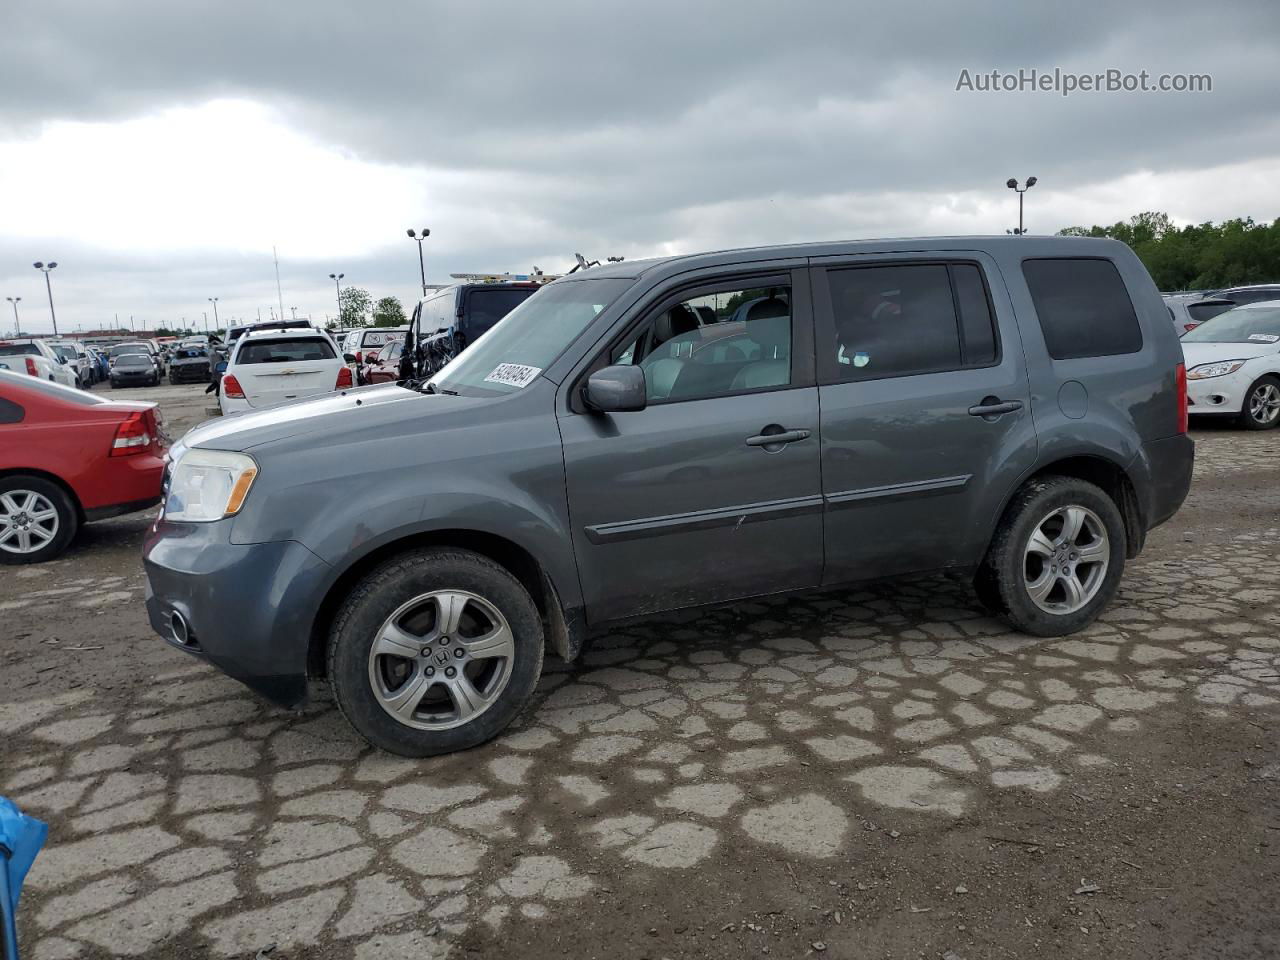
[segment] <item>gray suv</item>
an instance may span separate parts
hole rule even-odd
[[[532,696],[547,647],[571,661],[589,634],[662,611],[899,575],[944,572],[971,577],[980,602],[1021,632],[1062,636],[1089,625],[1116,594],[1125,563],[1183,502],[1193,473],[1181,352],[1156,286],[1129,247],[1106,239],[1001,237],[827,243],[730,251],[597,267],[544,286],[433,378],[350,390],[216,421],[192,430],[172,451],[163,510],[145,542],[149,618],[157,633],[285,707],[305,701],[310,678],[327,678],[343,714],[375,746],[416,757],[472,747],[500,733]]]

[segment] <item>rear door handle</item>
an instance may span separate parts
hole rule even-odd
[[[1023,406],[1022,400],[1002,401],[995,397],[986,397],[980,404],[970,407],[967,412],[972,416],[988,418],[992,418],[1021,410]]]
[[[785,430],[773,433],[764,433],[747,438],[745,442],[750,446],[767,447],[776,446],[780,447],[785,444],[808,439],[812,431],[801,429],[795,430]]]

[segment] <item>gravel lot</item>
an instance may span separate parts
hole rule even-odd
[[[982,616],[963,585],[935,579],[752,603],[654,621],[600,638],[573,668],[552,660],[533,707],[504,738],[464,755],[415,762],[371,752],[324,701],[294,715],[263,704],[234,682],[167,647],[146,627],[139,551],[149,516],[134,515],[89,527],[62,561],[0,571],[0,791],[51,823],[51,841],[32,871],[22,905],[23,954],[41,960],[75,957],[253,957],[275,943],[269,957],[377,960],[474,956],[654,958],[707,957],[1274,957],[1280,954],[1280,435],[1199,428],[1196,482],[1186,508],[1152,537],[1110,613],[1087,633],[1062,641],[1034,641]],[[159,400],[173,437],[205,415],[202,386],[115,391]]]

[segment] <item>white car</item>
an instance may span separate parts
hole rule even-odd
[[[47,344],[57,355],[66,359],[67,365],[74,370],[77,381],[76,385],[86,388],[90,387],[96,380],[94,363],[83,345],[75,341],[67,340],[47,340]]]
[[[351,387],[354,383],[352,371],[344,362],[331,338],[317,329],[291,329],[249,330],[239,337],[219,387],[220,408],[224,415],[260,408]]]
[[[1236,306],[1232,301],[1213,298],[1204,298],[1197,294],[1187,295],[1164,295],[1163,299],[1173,321],[1176,333],[1180,337],[1205,321]]]
[[[1256,430],[1270,429],[1280,425],[1280,299],[1240,306],[1211,318],[1187,333],[1181,340],[1187,372],[1189,411],[1192,415],[1211,414],[1237,416],[1244,427]]]
[[[25,373],[70,387],[79,386],[77,370],[49,346],[45,340],[34,338],[0,340],[0,368],[21,374]]]

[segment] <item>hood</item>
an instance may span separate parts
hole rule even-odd
[[[1232,360],[1247,360],[1280,353],[1280,343],[1230,342],[1181,342],[1185,363],[1188,370],[1202,364]]]
[[[425,394],[401,387],[393,383],[352,389],[213,419],[197,426],[187,433],[177,446],[183,449],[194,447],[243,451],[259,445],[297,435],[323,433],[330,439],[347,434],[359,435],[401,420],[408,414],[407,405],[414,404],[413,415],[475,403],[475,400],[436,394]]]

